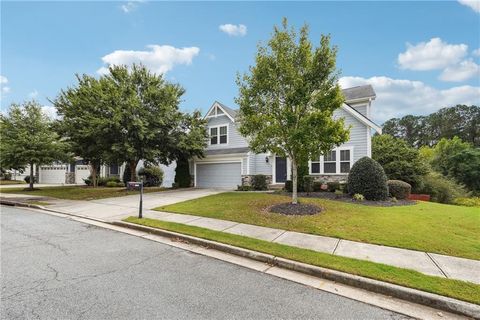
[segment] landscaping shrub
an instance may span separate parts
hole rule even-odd
[[[163,176],[164,174],[161,168],[157,166],[147,166],[140,169],[138,175],[143,177],[143,183],[144,187],[157,187],[161,185],[163,181]]]
[[[313,190],[314,192],[318,192],[322,191],[321,187],[323,183],[324,182],[316,181],[313,184]]]
[[[368,200],[386,200],[388,196],[388,192],[387,179],[384,171],[380,164],[374,160],[368,157],[363,157],[356,162],[352,167],[348,176],[348,190],[350,195],[361,194]]]
[[[446,177],[439,173],[434,172],[427,174],[424,178],[424,186],[419,193],[423,193],[431,195],[431,200],[435,202],[444,203],[451,204],[455,198],[463,197],[467,197],[468,193],[466,192],[464,187],[458,184],[452,179]]]
[[[119,181],[120,182],[116,182],[116,187],[125,187],[125,184],[123,182]]]
[[[93,184],[92,178],[90,174],[87,178],[83,179],[84,183],[88,186],[92,186]]]
[[[470,197],[472,198],[460,197],[462,198],[457,198],[453,200],[453,204],[462,206],[475,207],[480,207],[480,197]]]
[[[288,192],[292,192],[293,190],[293,182],[290,180],[286,180],[285,183],[285,190]]]
[[[24,180],[28,185],[30,182],[30,176],[26,176],[24,179]],[[35,176],[33,176],[33,182],[36,183],[37,183],[37,180]]]
[[[12,174],[9,172],[5,172],[1,174],[1,178],[4,180],[12,180]]]
[[[176,161],[176,165],[174,182],[175,182],[177,187],[182,188],[187,188],[191,186],[191,182],[192,180],[189,169],[188,159],[182,157]]]
[[[238,185],[237,187],[237,191],[251,191],[253,190],[252,186],[242,185]]]
[[[327,184],[329,193],[330,192],[335,192],[336,190],[340,190],[340,183],[337,181],[332,181],[334,182],[328,182]]]
[[[390,196],[400,200],[409,198],[411,191],[411,186],[409,183],[399,180],[388,180],[387,183]]]
[[[361,201],[360,202],[365,200],[365,197],[361,194],[356,193],[356,194],[353,195],[353,200],[357,201]]]
[[[107,185],[105,184],[109,181],[107,177],[97,177],[97,185],[99,186],[103,186],[103,187]]]
[[[110,181],[106,182],[106,187],[117,187],[117,182],[113,181]]]
[[[262,174],[257,174],[259,175],[254,175],[252,178],[251,185],[254,190],[267,190],[268,188],[267,178],[266,176]]]
[[[303,187],[304,191],[308,193],[313,192],[314,188],[313,189],[314,181],[314,177],[308,176],[304,176],[303,179]]]
[[[130,165],[128,164],[126,164],[125,169],[123,173],[123,181],[126,186],[127,184],[127,182],[131,181],[131,174]]]

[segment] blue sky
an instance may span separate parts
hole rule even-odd
[[[181,84],[187,89],[181,109],[188,111],[198,108],[205,112],[216,99],[235,108],[234,99],[237,93],[235,78],[237,72],[245,72],[253,62],[257,43],[268,40],[275,24],[280,24],[282,17],[287,17],[290,24],[299,27],[304,23],[309,23],[312,43],[317,44],[321,33],[331,33],[333,43],[339,47],[337,64],[342,76],[340,83],[345,87],[371,83],[378,94],[374,104],[373,119],[380,123],[393,116],[430,113],[442,107],[459,103],[480,104],[480,4],[472,2],[294,2],[92,2],[11,2],[1,1],[1,108],[3,113],[11,103],[33,98],[48,107],[61,89],[75,84],[75,73],[97,74],[110,63],[143,62],[155,72],[164,72],[167,79]]]

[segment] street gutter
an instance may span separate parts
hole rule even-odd
[[[401,286],[329,269],[306,264],[259,252],[241,248],[222,243],[195,237],[162,229],[156,228],[120,221],[115,221],[111,222],[49,209],[43,206],[2,199],[0,197],[0,204],[19,207],[33,208],[94,221],[145,232],[164,237],[174,239],[179,239],[186,242],[249,259],[316,277],[333,281],[347,285],[423,305],[475,319],[480,319],[480,306],[475,304],[447,297]]]

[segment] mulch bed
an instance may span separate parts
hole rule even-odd
[[[315,205],[309,204],[304,204],[300,203],[296,204],[288,203],[280,203],[282,204],[277,204],[270,207],[269,210],[271,212],[283,214],[288,215],[313,215],[318,213],[321,212],[321,208]]]
[[[320,198],[325,199],[345,202],[371,206],[389,207],[398,206],[413,205],[417,202],[408,199],[402,200],[398,200],[395,202],[390,200],[380,201],[369,201],[371,200],[357,201],[353,200],[351,196],[347,194],[336,194],[333,192],[312,192],[309,194],[303,192],[299,192],[298,195],[299,197],[312,198]],[[283,195],[287,195],[291,196],[291,193],[284,192]]]

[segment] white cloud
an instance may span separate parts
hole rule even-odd
[[[346,88],[360,85],[371,84],[376,92],[377,97],[373,105],[372,115],[374,120],[380,123],[394,117],[400,117],[409,114],[419,115],[432,113],[443,107],[459,104],[480,104],[480,87],[476,87],[467,85],[463,86],[453,87],[449,89],[442,90],[431,87],[420,81],[415,81],[389,78],[382,76],[377,77],[366,78],[358,77],[343,77],[339,80],[342,87]]]
[[[428,42],[421,42],[415,45],[407,43],[407,49],[405,52],[398,55],[398,61],[399,65],[402,69],[419,70],[427,70],[442,69],[457,63],[468,54],[468,46],[465,44],[449,44],[443,41],[439,38],[433,38]]]
[[[473,56],[480,56],[480,48],[473,50],[472,53]]]
[[[224,24],[219,26],[219,29],[230,36],[240,36],[242,37],[246,35],[247,33],[247,28],[245,25],[241,24],[237,25],[229,24]]]
[[[31,92],[28,94],[29,98],[33,99],[37,97],[39,93],[36,89],[35,90]]]
[[[459,82],[467,80],[475,76],[480,77],[480,66],[471,59],[462,61],[458,64],[448,67],[444,69],[439,78],[444,81]]]
[[[129,1],[121,5],[120,8],[123,12],[128,14],[137,8],[139,4],[145,2],[142,0],[136,0],[132,1]]]
[[[8,78],[2,75],[0,75],[0,85],[1,89],[0,92],[2,96],[10,92],[10,90],[11,90],[9,86],[7,86],[8,82]],[[0,98],[1,100],[1,95]]]
[[[58,117],[56,108],[52,106],[48,106],[44,105],[46,106],[42,106],[42,112],[50,118],[52,119],[56,119]]]
[[[480,13],[480,1],[478,0],[458,0],[459,3],[463,5],[467,6],[474,10],[475,12]]]
[[[200,50],[198,47],[191,47],[177,48],[167,45],[150,45],[146,47],[151,50],[145,51],[121,50],[117,50],[103,57],[102,60],[107,66],[102,67],[96,71],[100,74],[104,74],[108,72],[108,66],[113,65],[126,65],[130,66],[134,63],[141,63],[154,72],[159,74],[163,74],[171,70],[176,65],[190,65],[194,57],[198,55]]]

